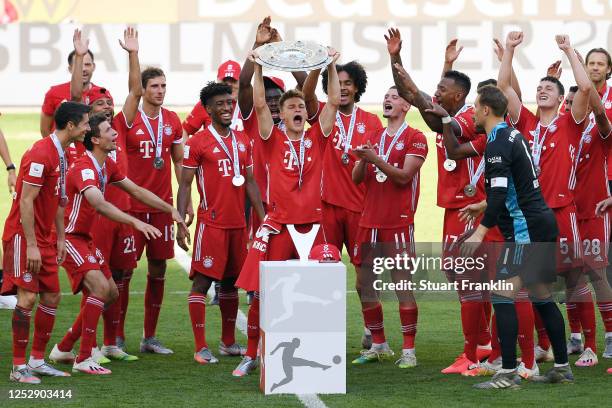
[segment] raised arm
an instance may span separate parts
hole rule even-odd
[[[443,64],[442,78],[446,72],[452,70],[454,62],[456,61],[460,54],[463,49],[463,46],[457,47],[458,38],[455,38],[450,41],[446,48],[445,53],[444,66]]]
[[[309,119],[314,118],[318,112],[319,107],[319,103],[318,99],[316,95],[316,86],[317,86],[321,70],[322,69],[318,69],[309,72],[303,84],[302,91],[304,95],[306,107]]]
[[[460,144],[456,136],[452,125],[459,126],[452,119],[446,110],[438,104],[434,103],[432,108],[427,110],[426,111],[435,115],[441,119],[442,127],[443,142],[446,150],[447,158],[454,160],[459,160],[471,157],[478,156],[478,154],[474,149],[471,143],[464,143]]]
[[[267,140],[270,136],[274,125],[273,119],[270,111],[265,99],[265,91],[262,68],[259,64],[255,63],[255,54],[253,50],[249,54],[249,59],[254,65],[254,73],[253,90],[252,94],[253,98],[253,106],[257,116],[259,132],[260,136],[263,140]]]
[[[328,53],[333,59],[331,63],[327,66],[328,77],[327,90],[328,97],[327,102],[323,108],[319,117],[319,121],[323,135],[326,137],[331,133],[335,125],[336,115],[340,102],[340,87],[338,75],[336,67],[336,62],[340,55],[334,48],[328,48]]]
[[[84,38],[83,38],[81,30],[77,29],[74,30],[73,37],[73,42],[75,54],[73,58],[70,88],[71,100],[75,102],[82,102],[83,86],[83,63],[84,57],[88,50],[89,40]]]
[[[571,110],[574,119],[576,123],[580,123],[585,119],[588,112],[589,98],[591,89],[593,86],[587,74],[574,49],[570,43],[570,39],[568,35],[556,35],[555,39],[560,49],[564,52],[568,59],[571,67],[578,90],[576,92],[572,103]]]
[[[253,173],[253,166],[246,167],[246,193],[249,200],[254,209],[256,214],[260,221],[264,221],[265,213],[259,188],[255,180]]]
[[[520,86],[516,77],[514,69],[512,67],[511,74],[511,85],[520,100],[522,101],[522,92]],[[501,63],[503,56],[505,50],[501,42],[496,38],[493,39],[494,45],[494,51],[497,57],[499,62]]]
[[[138,108],[143,92],[141,80],[141,74],[138,53],[139,49],[138,32],[134,27],[127,27],[124,31],[124,41],[118,40],[121,47],[128,52],[129,60],[129,77],[128,82],[129,92],[124,104],[123,111],[126,123],[130,128],[138,112]]]
[[[607,116],[599,95],[596,90],[594,86],[591,86],[590,99],[589,103],[592,109],[599,132],[601,137],[605,138],[609,137],[612,131],[612,126]]]
[[[498,86],[502,91],[508,100],[508,112],[512,121],[514,122],[518,121],[522,103],[519,97],[512,86],[512,62],[515,48],[523,41],[523,32],[513,31],[508,34],[506,41],[506,48],[503,55],[498,76]]]

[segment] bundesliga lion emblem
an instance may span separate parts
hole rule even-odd
[[[312,140],[308,138],[307,137],[304,141],[304,146],[308,149],[310,149],[312,146]]]
[[[357,131],[362,134],[365,133],[365,124],[363,123],[358,123],[357,126]]]
[[[211,268],[213,265],[213,258],[209,256],[207,256],[203,261],[203,266],[206,268]]]
[[[172,127],[167,125],[165,126],[164,127],[164,133],[166,136],[170,136],[172,133]]]

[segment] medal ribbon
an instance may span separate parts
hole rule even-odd
[[[347,154],[351,147],[351,143],[353,135],[356,118],[356,111],[357,107],[355,105],[351,114],[351,117],[349,125],[348,134],[347,134],[345,129],[343,123],[340,112],[336,112],[336,124],[338,127],[341,138],[344,143],[344,149],[343,154]]]
[[[61,199],[66,198],[66,162],[65,153],[61,144],[55,133],[54,132],[51,136],[54,145],[58,153],[60,165],[60,195]]]
[[[544,143],[549,129],[554,125],[559,116],[557,115],[551,122],[547,127],[540,142],[540,138],[541,122],[538,122],[537,126],[534,132],[534,139],[532,153],[533,163],[538,168],[540,160]]]
[[[396,132],[385,154],[384,150],[385,138],[385,134],[387,133],[387,129],[384,129],[380,139],[379,148],[379,155],[383,160],[383,161],[387,162],[391,151],[393,147],[397,141],[408,125],[405,121],[400,128]]]
[[[218,132],[216,130],[211,124],[207,128],[211,133],[232,163],[234,173],[234,177],[240,176],[240,168],[238,152],[237,144],[234,132],[230,129],[232,148],[233,158]]]
[[[162,153],[163,144],[162,140],[163,136],[163,117],[161,108],[158,117],[158,122],[157,137],[155,137],[151,124],[148,118],[141,108],[139,108],[142,120],[154,144],[155,148],[155,157],[156,159],[161,157]]]
[[[87,154],[93,163],[95,167],[99,177],[100,183],[100,190],[104,195],[106,183],[107,181],[105,171],[105,164],[101,167],[100,168],[99,164],[93,155],[88,151],[86,151]]]
[[[298,188],[301,189],[303,173],[305,150],[304,133],[302,133],[300,140],[300,150],[299,157],[294,147],[292,142],[289,138],[286,133],[285,133],[289,146],[291,154],[298,164],[299,177],[298,182]]]

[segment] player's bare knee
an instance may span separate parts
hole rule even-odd
[[[44,304],[45,305],[52,307],[56,307],[59,305],[61,298],[61,294],[62,293],[58,292],[53,293],[45,292],[46,293],[41,293],[40,298],[40,302]]]
[[[19,289],[17,296],[17,304],[20,308],[31,309],[33,308],[36,301],[36,297],[37,297],[36,293],[25,290]]]
[[[192,283],[192,287],[191,292],[194,293],[206,294],[208,291],[213,281],[203,275],[199,274],[195,274],[195,276]]]

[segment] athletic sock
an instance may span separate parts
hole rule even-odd
[[[497,328],[499,337],[502,359],[502,368],[512,370],[516,368],[516,361],[517,357],[516,352],[516,348],[518,333],[518,322],[516,310],[514,304],[510,301],[497,302],[496,300],[493,304],[497,320]]]
[[[478,345],[482,346],[487,345],[491,342],[491,329],[490,331],[491,320],[492,306],[490,302],[486,301],[482,303],[482,309],[481,320],[479,326],[479,330]]]
[[[129,301],[129,289],[131,278],[131,276],[124,276],[122,282],[121,289],[118,285],[119,293],[119,297],[118,301],[120,304],[120,308],[119,323],[117,329],[117,336],[125,340],[125,323]]]
[[[545,327],[542,319],[535,305],[533,305],[534,317],[534,321],[536,330],[538,337],[538,345],[541,349],[546,350],[550,349],[551,344]]]
[[[541,317],[544,324],[553,349],[554,356],[556,364],[566,364],[568,361],[565,334],[565,327],[563,317],[556,304],[551,301],[540,301],[533,303]]]
[[[580,322],[580,313],[578,309],[578,304],[574,302],[568,302],[564,305],[566,306],[566,311],[571,334],[572,333],[581,333],[582,329]]]
[[[238,311],[239,300],[238,295],[238,290],[234,287],[226,287],[220,286],[219,291],[219,304],[222,322],[222,331],[221,340],[225,346],[232,346],[236,342],[235,337],[236,318]]]
[[[150,274],[147,278],[147,282],[145,294],[144,338],[154,337],[163,300],[164,292],[165,278],[161,277],[151,277]]]
[[[587,286],[587,292],[581,295],[581,299],[577,304],[577,308],[579,313],[580,321],[584,335],[584,348],[591,348],[593,352],[597,353],[596,330],[596,326],[595,309],[591,293]]]
[[[104,346],[112,346],[116,345],[117,328],[119,324],[120,313],[121,309],[121,305],[119,299],[107,306],[103,313],[104,331]]]
[[[494,314],[491,321],[491,347],[492,349],[487,361],[491,363],[501,356],[501,347],[499,342],[499,338],[497,330],[497,316]]]
[[[82,319],[81,342],[79,350],[79,354],[76,360],[77,363],[81,362],[90,357],[96,334],[97,325],[104,308],[104,303],[102,299],[89,295],[87,298],[85,305],[82,311]]]
[[[612,302],[597,302],[598,308],[602,318],[606,333],[612,332]]]
[[[260,334],[259,319],[259,292],[255,291],[253,297],[251,304],[249,308],[247,322],[247,349],[245,355],[255,360],[257,356],[257,351],[259,343]]]
[[[17,366],[26,364],[25,354],[29,339],[30,324],[31,316],[31,309],[24,308],[17,305],[14,309],[12,318],[13,350],[13,365]]]
[[[463,301],[460,306],[461,320],[464,337],[464,355],[472,362],[477,362],[477,354],[476,354],[480,332],[479,328],[482,322],[484,325],[484,312],[482,307],[482,303],[471,301]]]
[[[379,302],[376,306],[369,308],[362,308],[363,317],[367,328],[371,331],[372,335],[372,342],[379,344],[385,343],[386,341],[384,330],[382,305]]]
[[[531,369],[533,368],[535,362],[534,345],[534,316],[532,304],[529,300],[515,301],[515,308],[517,313],[518,323],[518,342],[521,352],[521,358],[526,368]]]
[[[46,348],[51,336],[53,330],[55,319],[56,307],[45,305],[39,302],[35,315],[33,340],[31,354],[31,358],[38,359],[36,360],[44,359]]]
[[[418,312],[418,307],[410,308],[405,308],[399,307],[399,313],[401,324],[401,330],[403,337],[403,349],[414,349],[415,345],[415,339],[417,330]]]
[[[63,352],[70,352],[78,339],[80,338],[82,329],[82,320],[84,304],[77,317],[73,323],[72,327],[68,329],[68,330],[58,345],[58,349]]]
[[[197,352],[203,348],[208,346],[206,341],[205,324],[205,308],[206,298],[204,294],[195,292],[191,292],[188,298],[188,307],[194,336],[195,350]]]

